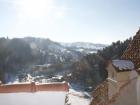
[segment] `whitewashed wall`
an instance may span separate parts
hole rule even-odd
[[[137,81],[137,99],[138,105],[140,105],[140,76],[139,74]]]
[[[37,92],[35,93],[6,93],[8,94],[4,93],[5,94],[1,93],[0,94],[0,105],[64,105],[65,101],[66,92]]]

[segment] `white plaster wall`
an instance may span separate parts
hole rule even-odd
[[[137,81],[137,99],[138,105],[140,105],[140,76],[139,74]]]
[[[108,80],[108,98],[111,99],[112,99],[113,96],[117,93],[118,93],[118,89],[119,91],[117,83],[110,80]]]
[[[117,80],[117,73],[115,69],[112,65],[111,63],[110,63],[107,68],[108,72],[108,78],[114,79],[112,80]],[[112,78],[112,74],[114,74],[114,77]]]
[[[39,92],[35,93],[12,93],[4,94],[0,93],[0,105],[64,105],[65,101],[66,92]]]
[[[134,79],[134,78],[138,77],[138,72],[137,74],[136,70],[132,70],[130,73],[130,80]]]
[[[136,87],[137,79],[132,80],[128,85],[127,85],[122,89],[121,90],[119,93],[119,96],[110,104],[108,105],[140,105],[140,104],[137,103],[137,91]]]
[[[132,72],[128,71],[124,71],[126,72],[118,72],[117,75],[117,81],[120,82],[128,82],[130,79],[130,73]]]

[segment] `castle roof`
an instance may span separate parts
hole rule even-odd
[[[121,58],[127,60],[131,60],[134,64],[136,69],[140,68],[140,29],[139,29],[135,36],[134,36],[132,41],[130,43],[126,50],[124,52]]]
[[[134,70],[134,66],[133,62],[132,62],[129,60],[112,60],[112,63],[115,68],[117,68],[118,71],[129,71]]]

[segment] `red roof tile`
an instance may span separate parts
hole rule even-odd
[[[69,87],[67,83],[58,83],[44,84],[37,84],[33,82],[32,83],[28,83],[18,84],[2,85],[0,85],[0,93],[10,93],[25,92],[30,92],[45,91],[67,91],[65,92],[69,91]]]

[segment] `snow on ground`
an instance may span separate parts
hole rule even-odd
[[[89,94],[85,92],[79,91],[81,92],[76,91],[72,89],[70,89],[69,92],[68,96],[69,102],[68,100],[68,105],[90,105],[91,99]]]

